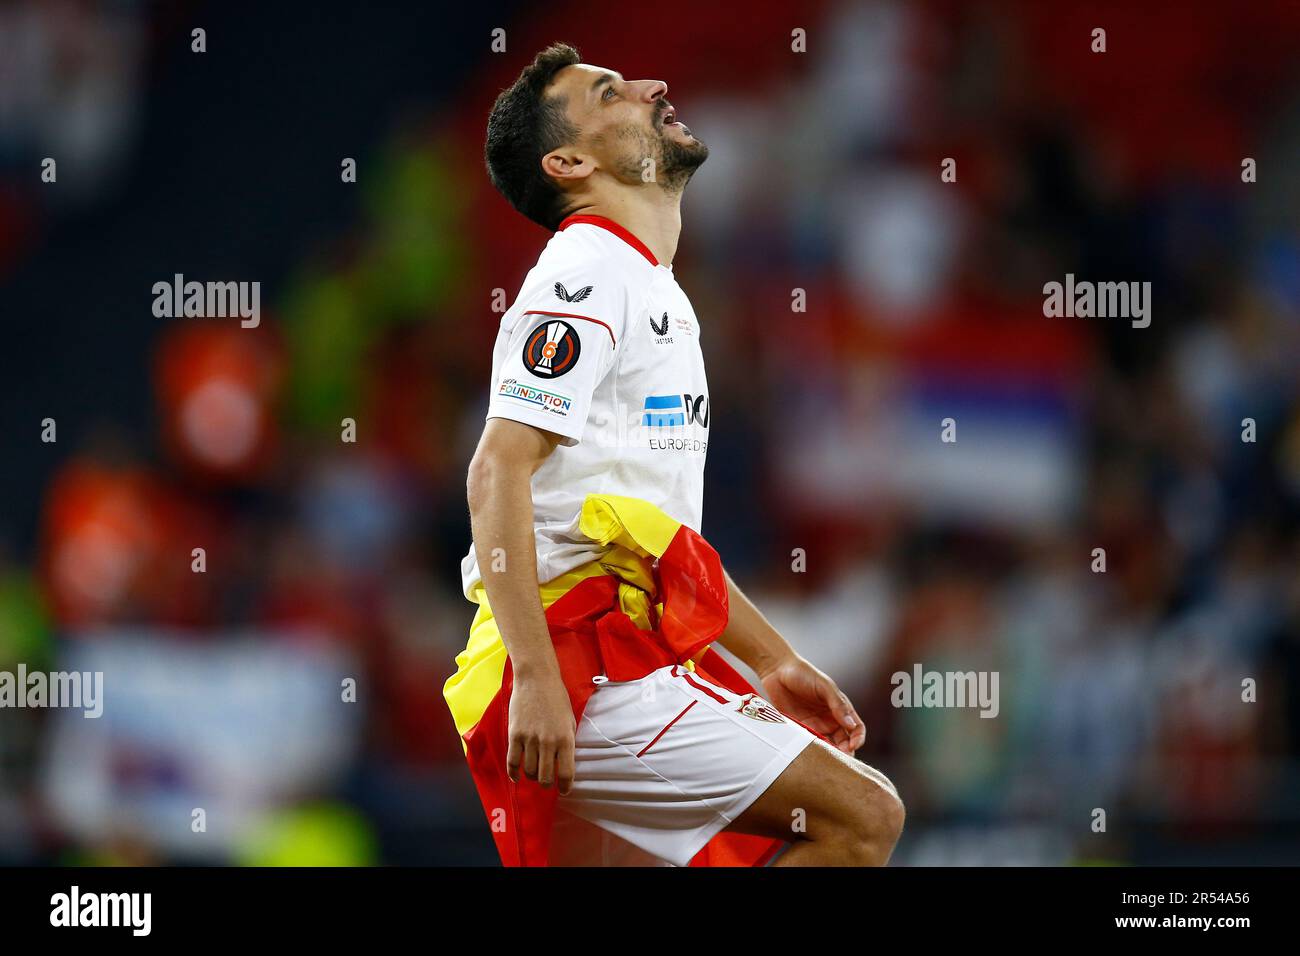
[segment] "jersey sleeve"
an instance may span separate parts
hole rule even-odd
[[[530,277],[503,322],[504,353],[492,389],[487,418],[507,418],[554,433],[567,445],[577,444],[582,438],[595,390],[616,362],[628,307],[626,289],[616,278],[597,269],[546,270]]]

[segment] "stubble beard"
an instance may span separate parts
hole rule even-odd
[[[697,170],[708,157],[708,146],[699,140],[687,144],[669,140],[665,133],[661,139],[661,158],[659,166],[661,184],[665,190],[680,193]]]
[[[692,176],[708,157],[708,147],[697,139],[690,143],[683,143],[670,139],[667,132],[657,122],[652,131],[633,126],[624,127],[618,135],[633,144],[620,170],[621,178],[631,182],[645,182],[646,158],[653,159],[654,178],[646,185],[657,185],[667,193],[680,194]]]

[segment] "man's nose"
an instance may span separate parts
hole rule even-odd
[[[666,97],[668,87],[664,81],[656,80],[639,81],[643,84],[642,95],[645,101],[653,103],[655,101]]]

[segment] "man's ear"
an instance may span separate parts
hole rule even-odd
[[[587,154],[576,152],[567,147],[551,151],[542,157],[541,164],[545,174],[557,180],[568,181],[583,179],[589,176],[595,168],[594,160]]]

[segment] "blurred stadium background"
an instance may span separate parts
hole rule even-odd
[[[497,3],[457,5],[23,2],[0,3],[0,443],[0,668],[105,670],[107,707],[100,721],[61,711],[0,711],[0,863],[491,864],[496,860],[440,691],[470,622],[457,571],[468,540],[463,477],[486,403],[495,288],[512,296],[546,238],[492,193],[480,161],[486,108],[536,49],[558,38],[631,77],[657,77],[713,153],[687,194],[677,272],[702,318],[715,422],[703,532],[788,637],[853,695],[870,729],[864,756],[896,779],[910,810],[896,862],[912,864],[1296,863],[1300,857],[1300,7],[1290,0],[1225,3],[847,2],[700,4]],[[891,708],[889,674],[913,665],[1001,672],[1001,714]],[[264,321],[154,319],[151,286],[178,272],[201,280],[261,280]],[[1042,317],[1042,284],[1065,276],[1154,283],[1154,323]],[[956,446],[934,440],[947,415],[960,421]],[[59,159],[57,186],[38,180],[44,156]],[[341,677],[358,679],[358,703],[339,703]],[[358,160],[359,183],[340,183],[342,157]],[[507,54],[488,52],[492,28],[507,29]],[[939,182],[941,158],[957,159],[958,182]],[[1258,703],[1240,703],[1242,678],[1258,680]],[[1088,51],[1095,26],[1108,30],[1108,53]],[[208,53],[189,52],[194,26],[207,29]],[[357,444],[339,442],[342,418],[356,418]],[[1259,182],[1241,183],[1242,158],[1258,160]],[[191,548],[207,549],[207,573],[191,573]],[[790,52],[793,28],[808,31],[808,53]],[[1091,832],[1092,807],[1107,809],[1107,833]],[[1257,443],[1239,440],[1243,417],[1258,421]],[[790,573],[793,548],[806,549],[807,573]],[[207,833],[190,832],[194,807],[207,810]],[[1095,547],[1106,548],[1108,572],[1089,571]],[[807,313],[790,311],[793,288],[807,290]],[[44,418],[56,420],[57,443],[40,442]]]

